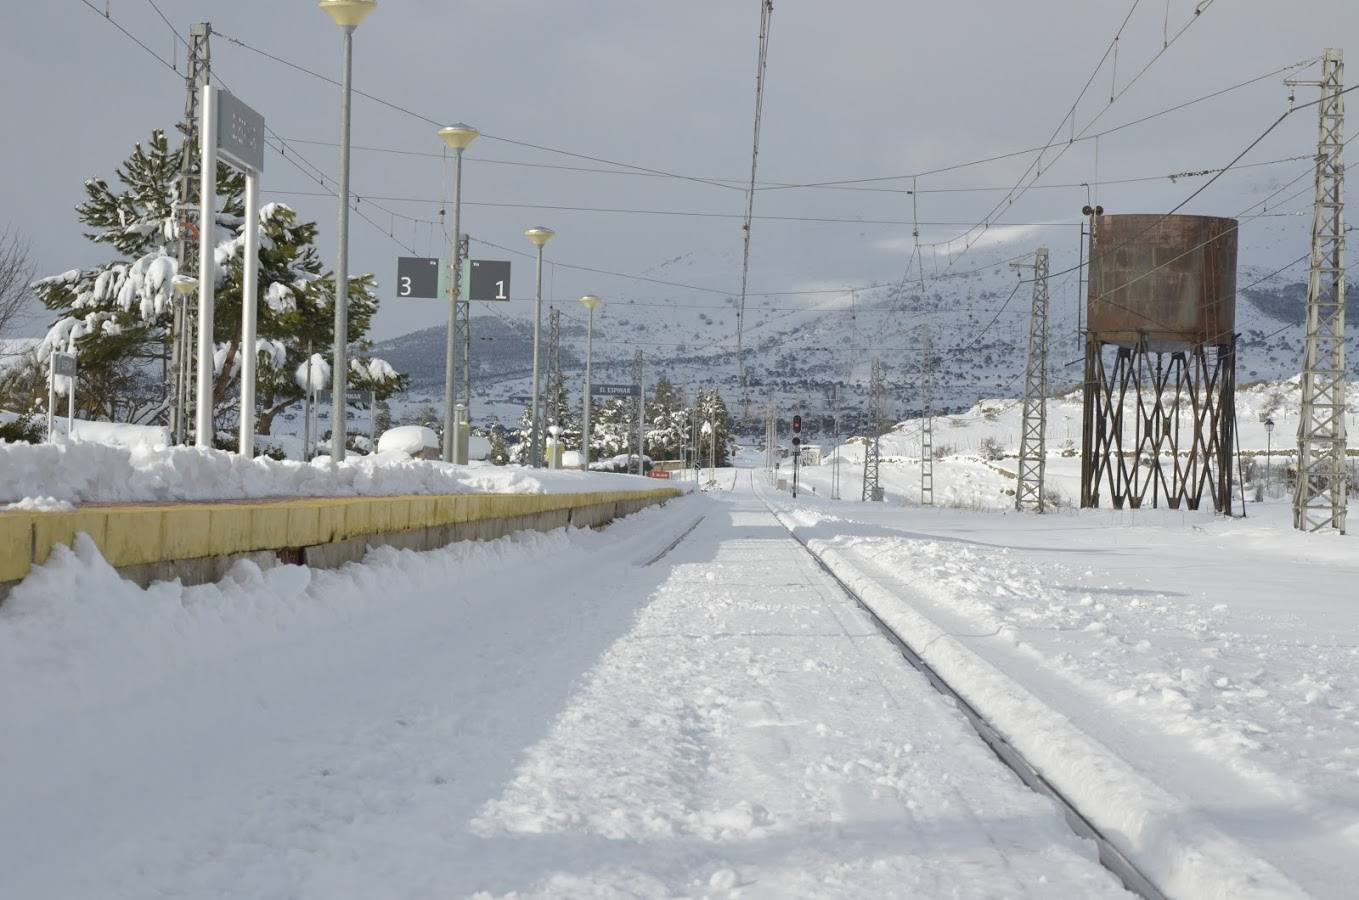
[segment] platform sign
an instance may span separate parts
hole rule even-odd
[[[607,397],[641,397],[641,386],[636,384],[596,384],[591,387],[592,396]]]
[[[464,283],[468,285],[468,299],[475,301],[509,301],[510,294],[511,263],[507,261],[487,260],[471,260],[470,271],[464,270]]]
[[[433,299],[440,296],[440,277],[443,266],[439,258],[417,257],[399,257],[397,267],[397,297],[404,298]]]
[[[265,120],[262,115],[231,94],[223,90],[217,95],[217,125],[218,151],[232,164],[241,169],[259,174],[263,171],[264,157]]]
[[[77,376],[77,364],[75,355],[55,351],[51,356],[51,374],[56,376],[73,377]]]

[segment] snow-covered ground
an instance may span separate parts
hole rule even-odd
[[[1081,897],[1126,896],[1049,802],[1024,789],[747,492],[725,502],[693,495],[595,531],[526,535],[421,554],[384,548],[339,571],[240,566],[219,586],[138,588],[119,581],[87,544],[59,551],[0,608],[0,862],[5,896],[29,898],[373,897]],[[658,563],[643,566],[702,515],[696,530]]]
[[[1317,897],[1350,896],[1359,874],[1359,557],[1354,537],[1292,531],[1287,499],[1250,505],[1250,519],[1225,519],[1208,512],[1062,510],[1043,516],[832,501],[806,493],[777,500],[787,519],[842,577],[863,587],[877,609],[966,695],[970,695],[1054,781],[1125,837],[1138,853],[1184,875],[1208,863],[1253,873],[1244,895],[1266,895],[1280,876]],[[1215,880],[1187,881],[1187,896],[1201,896]],[[1195,859],[1207,834],[1212,846]],[[1252,872],[1259,861],[1274,871]]]
[[[655,489],[657,482],[632,476],[563,470],[541,470],[476,462],[463,466],[414,459],[400,452],[350,456],[337,466],[324,456],[308,463],[259,457],[250,460],[233,453],[193,447],[112,446],[83,442],[33,445],[0,443],[0,504],[16,503],[31,497],[73,503],[239,499],[270,497],[480,493],[545,493]]]

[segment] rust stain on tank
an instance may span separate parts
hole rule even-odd
[[[1151,349],[1176,349],[1187,345],[1230,343],[1234,331],[1238,224],[1236,219],[1187,215],[1121,214],[1097,216],[1091,241],[1087,314],[1089,335],[1101,342],[1134,347],[1143,339]]]

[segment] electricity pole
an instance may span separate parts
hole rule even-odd
[[[1294,527],[1309,532],[1329,527],[1344,533],[1347,504],[1344,351],[1344,313],[1345,309],[1343,196],[1344,180],[1343,150],[1344,146],[1343,55],[1340,49],[1325,49],[1320,81],[1290,81],[1285,83],[1320,86],[1318,149],[1316,159],[1314,212],[1306,318],[1306,335],[1301,377],[1302,410],[1298,433],[1298,473],[1293,506]]]
[[[832,437],[832,453],[834,454],[832,476],[831,499],[837,500],[841,499],[840,480],[840,467],[841,459],[838,453],[840,421],[838,383],[833,385],[831,394],[833,430]]]
[[[197,217],[194,212],[198,187],[194,164],[198,157],[198,140],[199,98],[210,77],[210,43],[211,27],[209,23],[196,23],[190,26],[189,54],[186,63],[186,94],[185,117],[179,127],[184,137],[181,147],[181,166],[176,217],[178,238],[176,255],[177,273],[188,273],[196,267],[197,240],[192,231]],[[173,316],[169,394],[171,441],[183,445],[187,439],[188,406],[190,374],[193,370],[191,335],[194,331],[190,295],[176,292]]]
[[[932,351],[929,329],[926,327],[922,329],[921,366],[921,388],[922,410],[921,433],[921,470],[920,503],[924,506],[933,506],[932,484],[933,449],[932,444],[932,403],[929,374],[932,363],[931,357]]]
[[[861,496],[861,500],[865,502],[882,500],[883,494],[880,484],[880,438],[882,431],[882,405],[883,387],[879,360],[876,356],[871,360],[869,390],[869,410],[872,435],[865,448],[863,481]]]
[[[543,421],[549,425],[555,424],[559,426],[564,424],[555,420],[558,410],[553,407],[556,392],[561,381],[560,358],[560,312],[553,305],[549,309],[547,361],[547,387],[543,397],[544,411]]]
[[[1011,263],[1014,268],[1032,268],[1034,273],[1031,315],[1023,400],[1023,411],[1015,508],[1020,511],[1031,509],[1039,513],[1044,511],[1044,491],[1048,337],[1048,288],[1049,252],[1047,248],[1038,248],[1033,263]]]
[[[638,475],[645,475],[643,460],[644,446],[645,412],[644,394],[642,389],[643,381],[643,355],[641,349],[635,351],[632,367],[633,383],[638,387],[637,406],[637,431]]]

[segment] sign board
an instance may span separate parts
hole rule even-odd
[[[264,154],[265,122],[263,116],[223,89],[217,95],[217,120],[218,150],[232,165],[259,174],[263,172]]]
[[[659,479],[670,479],[672,474],[668,471],[654,468],[647,473],[647,477]]]
[[[55,376],[75,377],[77,374],[77,365],[75,355],[66,353],[54,352],[51,357],[51,374]]]
[[[613,397],[641,397],[641,386],[636,384],[597,384],[592,386],[591,390],[592,396]]]
[[[509,301],[510,295],[511,262],[507,261],[485,260],[471,260],[470,265],[470,272],[464,271],[464,283],[468,285],[468,299],[475,301]]]
[[[415,257],[399,257],[397,269],[397,296],[403,298],[433,299],[439,296],[441,270],[444,268],[439,258]]]
[[[367,409],[375,403],[375,392],[363,390],[347,390],[346,395],[346,404],[359,409]],[[324,406],[330,404],[333,391],[326,389],[316,391],[318,404]]]

